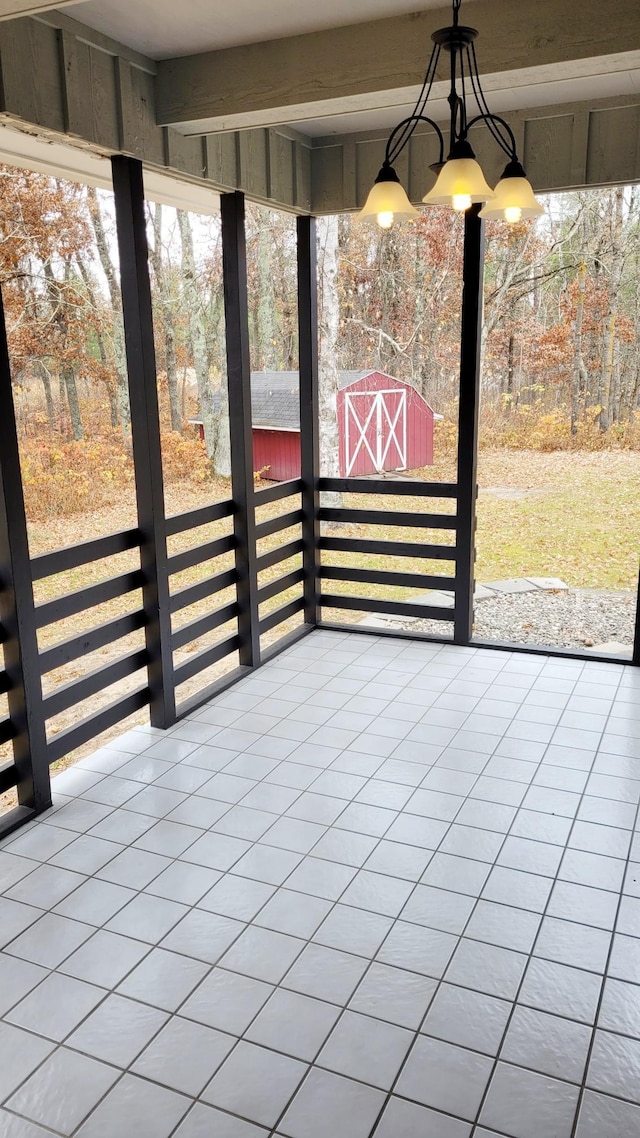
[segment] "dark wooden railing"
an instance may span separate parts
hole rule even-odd
[[[417,532],[416,540],[399,542],[375,537],[320,534],[318,544],[320,552],[349,553],[355,558],[362,554],[374,555],[384,561],[385,557],[401,557],[451,562],[455,570],[451,576],[322,563],[317,569],[321,581],[338,581],[396,589],[400,587],[424,591],[437,590],[453,592],[453,608],[440,608],[412,600],[333,593],[320,589],[320,604],[323,609],[365,612],[402,617],[415,617],[447,623],[454,622],[460,587],[457,570],[459,558],[457,514],[433,513],[395,509],[371,509],[321,506],[318,511],[319,522],[363,527],[376,526],[408,528]],[[377,479],[320,478],[319,492],[367,496],[456,500],[459,492],[456,484]],[[454,534],[456,545],[436,544],[420,540],[420,531],[437,530]]]

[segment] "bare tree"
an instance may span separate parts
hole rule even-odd
[[[192,232],[190,217],[186,211],[177,210],[182,249],[182,271],[184,294],[188,315],[188,323],[198,392],[200,413],[203,424],[206,452],[209,459],[214,457],[216,446],[216,418],[214,396],[209,377],[209,359],[207,345],[207,338],[202,301],[198,288]]]
[[[153,239],[150,256],[156,284],[164,346],[164,360],[168,391],[171,429],[180,433],[182,427],[176,351],[176,330],[167,274],[162,255],[162,205],[158,202],[152,211]]]

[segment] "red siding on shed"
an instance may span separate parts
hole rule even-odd
[[[269,480],[282,481],[299,478],[301,473],[300,433],[296,431],[280,431],[253,427],[253,472],[261,471],[261,477]]]
[[[337,397],[340,475],[353,477],[375,473],[379,470],[415,469],[433,464],[433,411],[412,386],[380,372],[374,372],[340,390]]]

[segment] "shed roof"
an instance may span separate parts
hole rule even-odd
[[[275,430],[300,430],[298,393],[299,387],[299,373],[295,371],[257,371],[251,373],[252,427]],[[362,370],[343,370],[339,372],[338,381],[340,389],[348,387],[369,375],[375,374],[377,369],[369,369]],[[388,377],[395,383],[411,387],[406,381]],[[219,394],[216,398],[216,410],[219,405]]]

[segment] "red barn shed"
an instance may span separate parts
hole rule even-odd
[[[345,477],[373,474],[377,472],[410,469],[432,465],[434,414],[431,408],[411,385],[374,370],[340,385],[337,400],[340,474]]]
[[[433,464],[433,440],[434,412],[412,385],[377,371],[345,371],[340,373],[337,406],[340,475],[344,477],[374,474],[378,472],[419,468]],[[269,480],[282,481],[299,477],[301,468],[298,387],[298,372],[253,372],[251,378],[253,433],[253,468]],[[191,419],[192,423],[199,425],[202,434],[201,420]]]

